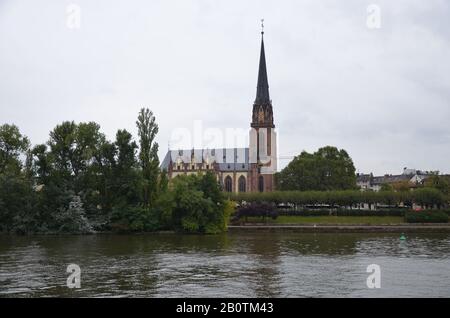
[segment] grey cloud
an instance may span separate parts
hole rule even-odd
[[[450,60],[450,19],[450,3],[444,0],[352,1],[315,0],[295,1],[202,1],[190,0],[113,2],[109,1],[1,1],[0,9],[0,122],[15,122],[35,143],[46,142],[50,129],[63,120],[97,121],[111,139],[118,128],[126,128],[135,134],[135,117],[140,107],[147,106],[154,110],[161,129],[158,138],[162,158],[172,131],[178,127],[191,128],[194,120],[202,119],[204,127],[248,127],[255,93],[259,50],[259,18],[264,17],[266,21],[266,52],[270,89],[276,124],[279,129],[280,155],[293,155],[302,150],[314,151],[321,146],[331,144],[348,149],[360,171],[382,174],[399,172],[404,166],[450,172],[448,161],[450,154]],[[366,26],[366,6],[375,2],[382,8],[382,28],[370,31]],[[81,29],[69,30],[65,24],[67,4],[78,3],[82,11]]]

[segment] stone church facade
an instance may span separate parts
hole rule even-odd
[[[252,119],[250,124],[249,143],[249,148],[192,149],[188,150],[169,150],[161,164],[161,169],[167,170],[169,178],[173,178],[179,175],[197,174],[209,171],[213,172],[226,192],[269,192],[274,190],[274,175],[277,165],[277,158],[276,135],[273,114],[272,102],[270,99],[264,45],[264,32],[261,32],[262,36],[257,87],[256,98],[253,104]]]

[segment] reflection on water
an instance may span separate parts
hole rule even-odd
[[[213,236],[177,235],[170,234],[144,235],[51,236],[30,237],[0,236],[0,297],[46,297],[50,296],[79,297],[264,297],[407,297],[419,296],[450,297],[450,234],[425,234],[409,235],[406,241],[401,241],[398,234],[338,234],[254,233],[229,233],[225,235]],[[70,289],[66,287],[66,266],[72,262],[81,266],[81,289]],[[366,285],[366,267],[371,264],[381,265],[381,289],[368,289]]]

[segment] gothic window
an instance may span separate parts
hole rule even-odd
[[[259,176],[258,182],[258,186],[259,192],[264,192],[264,180],[263,176]]]
[[[229,176],[228,175],[225,179],[225,191],[228,192],[232,192],[232,178]]]
[[[246,180],[244,176],[240,176],[238,180],[238,184],[239,192],[246,192]]]
[[[264,119],[265,115],[263,110],[261,109],[258,114],[258,121],[259,123],[263,123],[264,121]]]

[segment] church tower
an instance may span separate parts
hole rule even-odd
[[[261,31],[261,46],[256,98],[253,105],[249,149],[251,166],[249,179],[251,191],[269,192],[274,190],[274,174],[277,168],[276,141],[275,125],[274,124],[272,102],[270,98],[264,44],[264,30]]]

